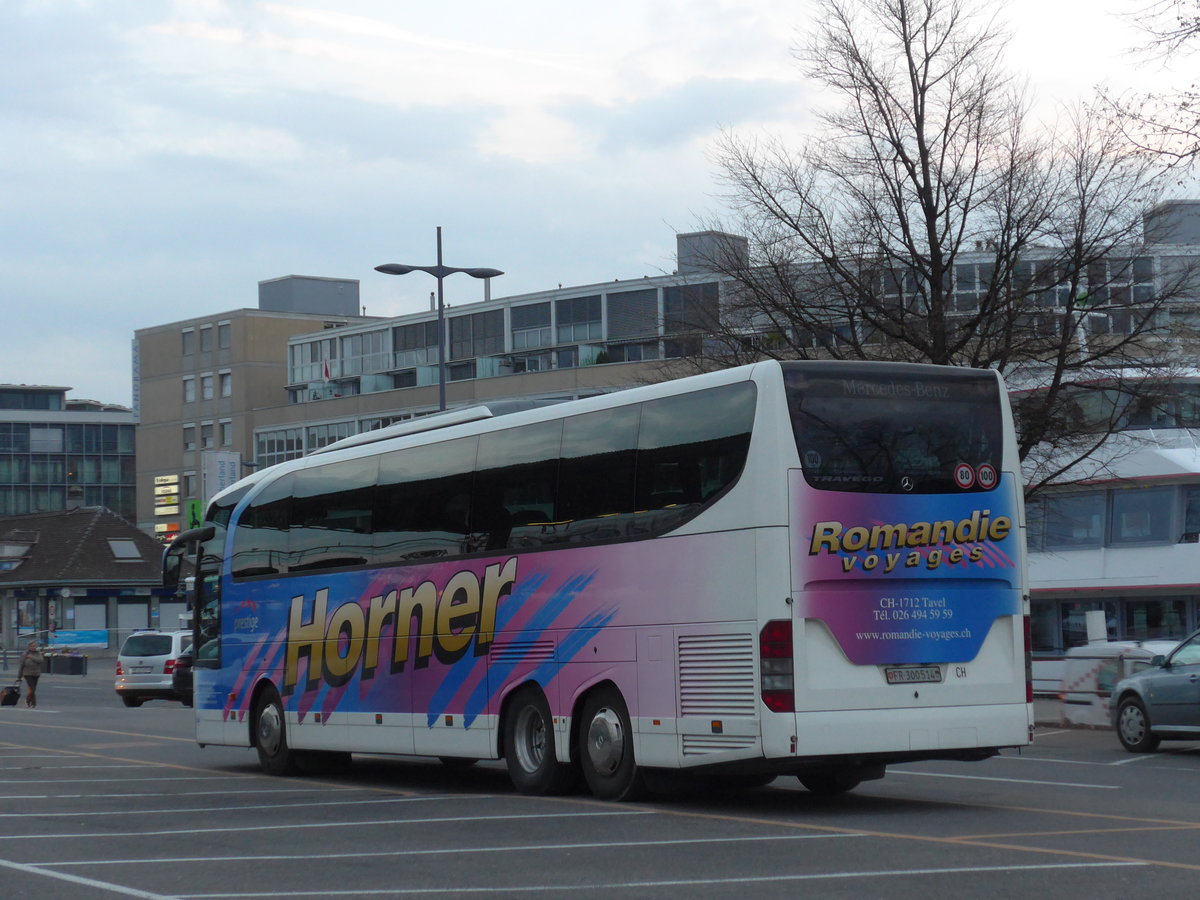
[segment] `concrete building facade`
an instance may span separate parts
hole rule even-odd
[[[135,510],[135,428],[133,412],[128,407],[67,398],[68,387],[33,385],[0,385],[0,517],[55,512],[83,506],[105,506],[132,521]]]
[[[314,279],[292,276],[261,283],[259,293],[265,302],[257,309],[239,309],[138,330],[134,337],[133,350],[138,447],[136,481],[139,488],[135,520],[139,528],[164,540],[186,527],[205,497],[244,474],[253,459],[254,414],[260,408],[277,406],[286,395],[287,370],[285,352],[288,339],[295,334],[336,329],[366,321],[358,312],[358,282],[347,279]],[[322,290],[329,301],[329,312],[312,312]]]

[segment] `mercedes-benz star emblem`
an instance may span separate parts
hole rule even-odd
[[[909,476],[903,476],[900,481],[900,485],[905,492],[912,492],[914,485],[914,480]]]

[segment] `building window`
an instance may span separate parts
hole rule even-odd
[[[220,396],[224,398],[232,396],[232,376],[230,372],[219,373],[220,391]]]
[[[196,396],[195,379],[190,377],[182,379],[183,397],[183,403],[195,402]]]
[[[449,319],[449,359],[456,360],[503,353],[504,348],[504,314],[502,309],[492,311],[460,316]]]
[[[212,422],[201,423],[201,444],[203,449],[210,449],[214,447],[214,426]]]
[[[394,368],[403,368],[436,364],[437,360],[438,327],[436,320],[397,327],[393,329],[394,353]]]
[[[553,343],[553,331],[551,327],[551,303],[546,302],[514,307],[510,311],[512,350],[524,350],[547,346]]]
[[[183,473],[183,496],[189,498],[193,498],[197,496],[197,477],[195,472]]]
[[[194,451],[196,448],[196,429],[195,425],[184,425],[182,430],[183,432],[183,447],[184,451]]]
[[[256,461],[263,467],[301,457],[304,452],[302,428],[289,428],[263,432],[256,435]]]
[[[213,330],[212,326],[202,326],[199,330],[199,346],[200,352],[204,353],[211,352],[213,348],[212,346]]]
[[[182,331],[181,335],[182,339],[181,350],[182,355],[187,356],[194,354],[195,350],[195,334],[194,329],[189,328]]]
[[[231,346],[231,323],[228,322],[218,323],[218,349],[229,349]]]
[[[200,381],[201,385],[201,400],[212,400],[214,397],[214,380],[213,375],[209,374],[201,375]]]
[[[233,440],[233,428],[231,420],[223,420],[218,423],[220,445],[224,447],[232,446]]]
[[[1105,492],[1070,493],[1047,497],[1045,504],[1045,515],[1043,540],[1046,549],[1077,549],[1101,547],[1104,536]]]
[[[309,452],[323,447],[356,433],[356,422],[340,422],[307,427],[307,448]]]
[[[601,310],[601,298],[597,295],[585,297],[567,298],[556,301],[556,312],[558,344],[601,339],[602,335]]]
[[[1170,532],[1175,494],[1175,488],[1144,488],[1116,490],[1111,493],[1111,504],[1109,541],[1111,545],[1172,542],[1173,536]]]
[[[719,318],[719,288],[716,282],[664,287],[663,292],[663,307],[664,329],[669,333],[695,331],[703,331],[712,332],[718,330],[715,326]]]

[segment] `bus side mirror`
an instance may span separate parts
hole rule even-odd
[[[186,550],[186,543],[172,546],[165,551],[163,561],[163,587],[172,592],[177,591],[180,581],[182,570],[183,557]]]
[[[162,564],[163,574],[163,587],[173,591],[177,591],[180,583],[184,557],[197,542],[201,543],[211,540],[215,534],[215,528],[211,525],[184,532],[176,537],[170,544],[164,552]]]

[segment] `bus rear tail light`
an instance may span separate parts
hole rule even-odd
[[[1029,615],[1024,615],[1023,620],[1024,646],[1025,676],[1026,686],[1026,703],[1033,703],[1032,645],[1031,634],[1031,620]]]
[[[764,705],[773,712],[795,712],[793,652],[793,631],[791,620],[774,620],[766,623],[760,633],[760,693]]]

